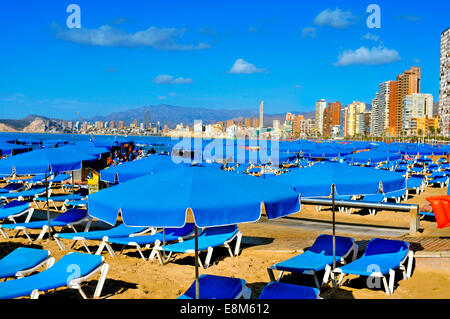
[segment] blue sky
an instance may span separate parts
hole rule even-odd
[[[163,103],[180,106],[235,109],[258,108],[259,100],[264,100],[266,113],[302,112],[314,109],[315,101],[322,98],[347,104],[355,100],[371,103],[380,82],[395,79],[396,75],[413,66],[422,67],[422,92],[432,94],[437,102],[439,82],[439,49],[440,33],[449,26],[450,1],[446,0],[420,1],[252,1],[168,1],[114,1],[86,0],[56,1],[16,0],[1,2],[0,7],[0,27],[2,39],[0,54],[0,118],[20,118],[31,113],[66,119],[98,115],[143,106]],[[81,29],[71,29],[65,24],[69,14],[65,11],[69,4],[77,4],[81,10]],[[366,7],[372,3],[379,5],[381,12],[381,28],[368,28]]]

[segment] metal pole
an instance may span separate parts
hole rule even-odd
[[[72,200],[74,200],[74,173],[72,170],[71,174],[72,190]]]
[[[195,232],[195,297],[196,299],[200,299],[200,295],[199,278],[199,272],[198,255],[198,230],[197,225],[194,226]]]
[[[46,172],[45,175],[46,194],[47,214],[48,228],[49,239],[53,238],[51,236],[50,218],[49,207],[49,203],[48,186],[48,172]]]

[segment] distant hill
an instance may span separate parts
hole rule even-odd
[[[257,109],[216,109],[175,106],[165,104],[155,105],[146,106],[121,112],[114,112],[104,116],[96,116],[89,119],[89,121],[123,121],[127,125],[131,123],[135,118],[139,123],[144,121],[145,115],[148,110],[150,118],[152,123],[159,121],[172,127],[181,122],[185,124],[192,125],[195,120],[202,120],[203,124],[210,124],[219,121],[225,121],[233,119],[237,120],[245,118],[258,118],[259,114]],[[274,119],[284,120],[286,114],[264,114],[264,125],[272,125]],[[310,117],[312,112],[306,112],[305,114]]]
[[[16,120],[8,119],[0,119],[0,131],[7,132],[21,132],[42,133],[46,132],[49,128],[59,128],[61,120],[50,119],[43,116],[35,115],[29,115],[21,119],[14,119]]]

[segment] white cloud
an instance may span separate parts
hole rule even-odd
[[[344,29],[355,23],[356,17],[352,14],[350,10],[346,11],[336,8],[335,10],[327,9],[319,13],[319,14],[314,20],[314,24],[321,26],[327,26],[339,29]]]
[[[182,50],[186,51],[193,50],[198,50],[210,48],[208,44],[203,43],[195,44],[183,44],[176,41],[183,39],[186,29],[149,27],[148,29],[132,33],[128,33],[120,29],[114,28],[108,25],[104,25],[96,29],[86,29],[88,28],[72,29],[62,28],[54,23],[52,26],[55,30],[56,38],[62,40],[90,46],[115,47],[136,47],[145,46],[160,50]]]
[[[378,47],[367,48],[363,46],[358,49],[354,50],[344,50],[338,57],[338,61],[333,64],[337,66],[360,65],[379,65],[391,63],[399,61],[400,59],[399,53],[395,50],[379,46]]]
[[[245,74],[260,73],[267,72],[267,70],[263,68],[257,68],[255,65],[248,62],[241,58],[240,58],[238,59],[237,59],[232,67],[228,72],[228,73],[233,74]]]
[[[193,80],[190,78],[185,78],[181,77],[175,78],[173,76],[164,74],[160,74],[162,75],[159,75],[153,79],[153,83],[160,84],[188,84],[193,83]]]
[[[302,33],[301,34],[302,38],[308,38],[306,37],[316,38],[317,36],[317,28],[311,27],[304,27],[306,28],[302,29]]]

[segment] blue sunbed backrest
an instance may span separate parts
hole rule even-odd
[[[238,230],[237,225],[227,225],[229,226],[209,227],[204,229],[200,235],[202,237],[206,237],[204,236],[210,237],[215,236],[213,237],[218,237],[223,236],[224,238],[233,236],[237,231]]]
[[[76,252],[72,252],[64,256],[59,260],[50,268],[52,274],[58,273],[59,276],[64,276],[68,278],[72,275],[73,279],[86,275],[101,264],[103,259],[101,255],[96,255]]]
[[[194,223],[186,223],[183,227],[179,228],[166,228],[165,233],[173,236],[177,236],[182,237],[191,234],[194,230]]]
[[[67,211],[55,218],[54,217],[54,221],[65,222],[69,223],[70,222],[77,221],[87,216],[87,210],[74,208],[74,209],[67,210]]]
[[[409,244],[407,242],[398,240],[392,240],[376,238],[370,241],[364,253],[365,256],[376,255],[392,255],[392,256],[396,255],[401,258],[404,258],[409,248]]]
[[[315,253],[322,254],[330,256],[333,255],[333,242],[332,244],[333,237],[330,235],[320,235],[315,241],[309,250]],[[337,256],[343,256],[348,253],[348,252],[353,245],[354,239],[347,237],[335,236],[336,249],[335,254]]]
[[[29,202],[23,201],[14,200],[9,203],[5,204],[2,208],[9,208],[21,206],[29,206],[30,204]]]

